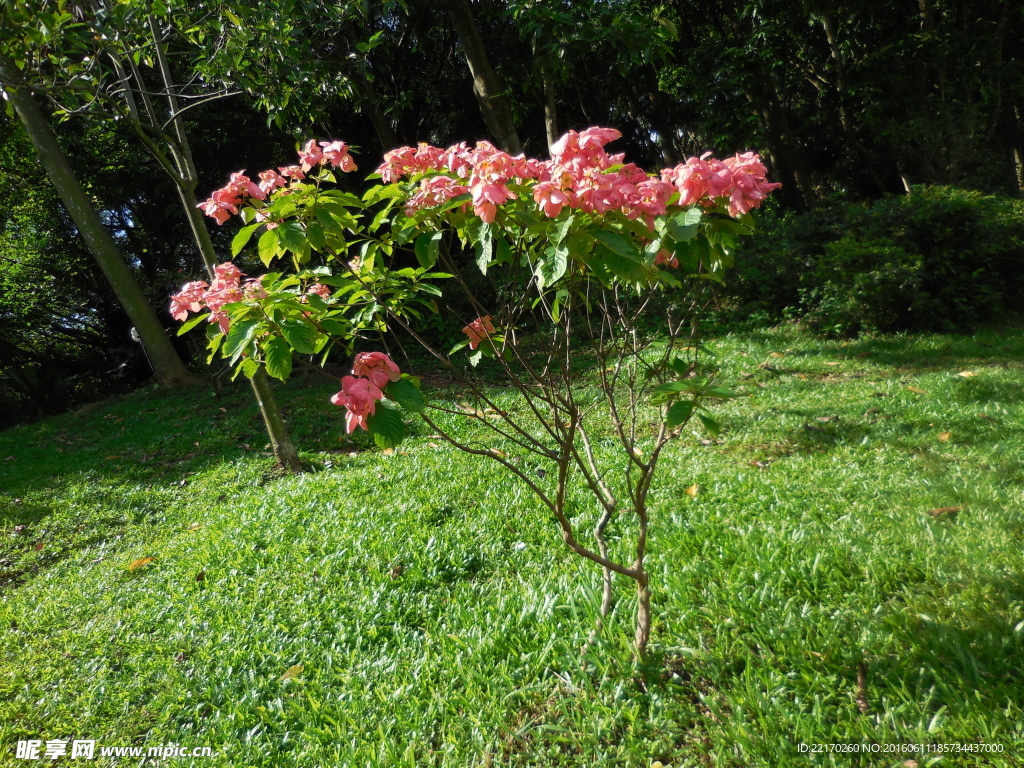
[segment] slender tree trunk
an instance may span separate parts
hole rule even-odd
[[[197,206],[195,193],[198,177],[174,88],[173,80],[155,19],[151,15],[149,22],[177,142],[167,141],[180,173],[171,175],[174,181],[195,239],[207,270],[212,278],[218,259],[205,221]],[[262,367],[250,380],[271,443],[272,449],[279,466],[291,472],[302,470],[296,447],[291,441],[281,410],[274,396],[270,381]],[[159,130],[159,125],[154,121],[154,128]],[[140,90],[146,90],[140,83]]]
[[[748,90],[747,95],[748,101],[753,105],[760,117],[767,136],[769,153],[775,173],[783,185],[782,194],[791,201],[799,210],[810,210],[816,206],[817,200],[798,146],[790,128],[784,110],[773,100],[778,97],[776,93],[770,93],[763,98]]]
[[[637,611],[637,621],[635,637],[635,646],[638,658],[643,660],[650,639],[651,629],[651,595],[649,583],[649,574],[644,570],[636,577],[638,602]]]
[[[663,161],[666,166],[674,166],[681,162],[674,140],[675,129],[670,120],[659,86],[657,74],[653,67],[647,67],[646,81],[650,106],[650,122],[657,136],[658,147],[661,152]]]
[[[474,89],[485,123],[501,148],[513,155],[523,152],[515,125],[510,102],[502,82],[491,66],[472,13],[468,0],[448,0],[449,14],[472,75]]]
[[[1013,110],[1014,114],[1015,134],[1015,138],[1013,149],[1015,173],[1019,191],[1024,193],[1024,123],[1022,121],[1020,108],[1015,106]]]
[[[8,96],[27,132],[40,160],[76,226],[136,329],[153,367],[158,383],[169,388],[202,383],[202,379],[189,371],[173,347],[156,315],[84,190],[74,174],[49,125],[43,112],[27,87],[16,85],[4,67],[0,67],[0,80],[4,81]]]
[[[544,117],[546,137],[549,149],[560,137],[557,122],[557,113],[555,83],[550,65],[545,61],[542,65],[542,84],[544,100]]]
[[[388,151],[399,146],[399,139],[379,107],[380,99],[372,82],[361,72],[357,72],[353,78],[360,95],[360,105],[365,111],[369,117],[384,151]]]

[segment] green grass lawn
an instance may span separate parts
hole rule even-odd
[[[287,478],[275,475],[249,389],[167,395],[154,389],[0,434],[0,765],[39,764],[14,758],[18,740],[95,739],[99,745],[212,747],[214,757],[166,763],[203,766],[651,766],[910,766],[911,753],[802,753],[800,744],[988,743],[1003,752],[917,756],[918,765],[1024,766],[1024,332],[821,342],[781,329],[715,339],[723,374],[748,395],[721,407],[722,436],[691,435],[666,452],[653,493],[652,571],[656,617],[650,659],[641,667],[631,659],[632,589],[623,582],[613,618],[597,644],[582,654],[599,606],[599,572],[561,546],[554,523],[523,486],[486,460],[459,454],[417,424],[401,449],[384,454],[362,434],[347,438],[327,379],[297,380],[279,392],[312,472]],[[594,507],[581,491],[574,502],[582,524]],[[97,756],[92,765],[151,764]],[[434,389],[431,398],[459,400],[452,390]]]

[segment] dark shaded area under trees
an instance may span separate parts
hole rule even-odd
[[[814,1],[797,4],[776,0],[571,3],[519,0],[304,3],[231,0],[196,7],[171,2],[150,7],[173,71],[202,197],[240,167],[253,171],[290,162],[299,139],[343,139],[354,146],[362,171],[371,172],[383,148],[425,141],[440,145],[483,138],[542,157],[551,138],[569,129],[610,124],[624,133],[616,148],[648,170],[705,152],[761,151],[783,187],[764,242],[741,270],[731,302],[752,302],[769,321],[802,301],[796,272],[817,273],[840,294],[835,273],[884,273],[866,288],[891,293],[893,269],[927,292],[935,269],[958,281],[982,268],[984,292],[1022,271],[1021,206],[959,192],[918,194],[932,213],[917,215],[906,204],[870,202],[921,186],[940,185],[1017,198],[1024,187],[1024,7],[1008,0]],[[91,259],[37,161],[17,119],[0,119],[0,427],[138,386],[151,375],[141,348],[129,337],[130,323]],[[49,13],[67,11],[66,30],[124,23],[103,4],[6,3],[0,56],[38,85],[36,99],[54,116],[50,124],[159,318],[174,335],[166,298],[181,283],[201,276],[204,267],[173,183],[128,125],[97,108],[118,96],[119,81],[86,34],[22,34]],[[907,244],[906,227],[966,220],[970,227],[936,236],[955,243],[983,241],[951,267],[933,268]],[[821,326],[835,332],[927,326],[915,321],[850,317],[850,307],[833,305]],[[941,296],[956,309],[943,329],[986,307],[1010,306],[1022,294],[1011,291],[993,301]],[[156,64],[144,54],[134,64],[156,95],[162,92]],[[226,260],[234,224],[212,230],[216,253]],[[181,355],[202,367],[194,344],[174,339]],[[890,224],[864,228],[862,216],[884,210]],[[979,235],[977,216],[998,219],[994,235]],[[815,249],[799,240],[801,229],[818,231]],[[922,314],[945,287],[914,305]],[[845,236],[858,226],[871,236]],[[480,46],[466,43],[475,28]],[[218,96],[199,105],[189,99]]]

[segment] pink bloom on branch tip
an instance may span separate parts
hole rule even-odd
[[[554,218],[558,216],[566,205],[570,204],[570,197],[553,181],[541,181],[536,184],[533,190],[533,196],[535,201],[548,218]]]
[[[333,168],[339,168],[344,172],[350,172],[358,169],[353,159],[349,154],[349,148],[346,142],[340,141],[332,142],[320,142],[323,158],[330,163]]]
[[[205,281],[193,281],[184,285],[180,291],[172,296],[170,309],[172,317],[179,321],[184,321],[187,317],[189,312],[196,313],[202,310],[205,305],[205,296],[208,285]]]
[[[490,316],[486,316],[481,318],[479,317],[463,328],[462,332],[468,336],[470,341],[470,349],[474,350],[496,330],[492,324],[492,320]]]
[[[323,284],[318,283],[310,286],[306,293],[310,294],[314,294],[326,301],[330,299],[332,295],[332,291],[330,287]]]
[[[353,372],[356,376],[363,376],[370,380],[376,387],[383,389],[390,382],[398,381],[401,377],[401,373],[398,367],[387,354],[380,352],[357,353],[354,361]]]
[[[289,166],[278,167],[278,170],[283,177],[287,177],[296,180],[301,180],[305,178],[305,173],[302,167],[298,165],[291,165]]]
[[[346,408],[347,412],[346,421],[346,433],[352,433],[357,426],[368,430],[367,417],[375,413],[376,401],[383,399],[383,392],[367,378],[357,378],[353,376],[344,376],[341,382],[342,389],[330,398],[333,404]]]
[[[324,155],[321,149],[318,145],[315,139],[310,139],[298,153],[300,160],[300,164],[303,171],[309,171],[312,167],[325,161]]]

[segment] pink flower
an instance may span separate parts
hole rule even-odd
[[[503,183],[496,183],[479,180],[471,187],[473,207],[475,213],[486,223],[493,223],[496,217],[496,206],[516,197],[512,192],[505,187]]]
[[[194,281],[185,284],[179,292],[171,297],[171,316],[178,321],[184,321],[187,317],[189,312],[198,313],[205,304],[205,295],[208,284],[203,281]]]
[[[310,287],[307,291],[308,294],[314,294],[326,301],[332,297],[332,291],[330,287],[326,285],[317,283]]]
[[[401,377],[400,370],[387,354],[379,352],[358,353],[355,358],[352,372],[357,376],[367,377],[375,387],[382,389],[390,382],[398,381]]]
[[[264,197],[258,199],[265,199],[266,194],[279,187],[284,187],[287,183],[287,179],[276,171],[271,169],[260,172],[259,176],[260,180],[259,186],[260,190],[264,193]]]
[[[679,266],[678,259],[666,249],[661,249],[656,255],[654,262],[655,265],[666,265],[675,268]]]
[[[366,418],[375,413],[376,401],[383,399],[383,392],[367,378],[358,378],[351,376],[345,376],[341,383],[343,389],[330,398],[332,403],[346,408],[347,412],[346,423],[346,433],[352,433],[357,426],[368,429]]]
[[[290,178],[294,180],[301,180],[305,178],[305,173],[303,168],[298,165],[291,165],[289,166],[279,167],[278,170],[282,176]]]
[[[233,282],[237,283],[240,278],[243,274],[232,262],[225,262],[218,265],[214,268],[215,277],[229,282]]]
[[[445,175],[428,176],[421,180],[419,190],[407,201],[406,214],[410,216],[418,209],[433,207],[461,194],[468,192],[469,188],[460,184],[457,180]]]
[[[548,217],[556,218],[570,201],[569,197],[556,183],[549,181],[541,181],[534,186],[533,193],[534,200]]]
[[[257,278],[246,280],[243,289],[243,294],[245,299],[262,299],[268,296],[267,290],[263,287],[262,282],[266,275],[262,275]]]
[[[462,332],[466,334],[470,340],[470,349],[474,350],[478,347],[480,343],[489,338],[489,336],[495,332],[491,317],[488,316],[476,319],[462,329]]]
[[[223,188],[216,190],[208,200],[196,205],[207,215],[215,219],[219,225],[224,223],[228,219],[230,214],[236,214],[240,211],[237,206],[241,203],[240,195],[233,190],[231,184]]]
[[[220,226],[231,217],[228,207],[219,203],[212,198],[197,205],[203,211],[205,215],[215,219]]]
[[[334,142],[320,142],[323,156],[330,163],[333,168],[340,168],[345,172],[350,172],[358,169],[354,161],[349,154],[349,147],[344,141],[336,141]]]
[[[310,139],[299,153],[300,164],[303,171],[308,171],[314,166],[320,164],[325,161],[324,155],[317,143],[315,139]]]

